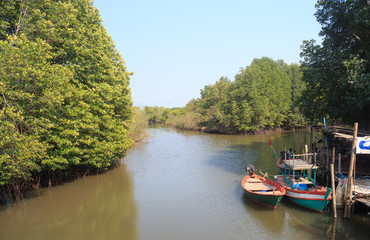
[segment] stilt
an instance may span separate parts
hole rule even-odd
[[[358,125],[357,121],[354,125],[354,129],[352,145],[350,163],[348,175],[348,184],[346,196],[345,207],[345,213],[344,213],[346,218],[350,218],[351,217],[352,209],[351,210],[352,204],[352,197],[353,181],[352,176],[353,178],[353,172],[355,160],[355,154],[357,137]]]
[[[310,152],[313,152],[313,129],[311,125],[310,130]]]
[[[332,154],[332,164],[335,165],[335,147],[333,147]]]
[[[335,176],[334,169],[334,164],[331,164],[330,166],[331,170],[331,174],[332,188],[332,193],[333,209],[334,218],[337,218],[336,201],[336,194],[335,181],[334,174]]]
[[[305,159],[308,163],[309,162],[308,155],[308,147],[309,146],[305,145]]]
[[[338,173],[341,173],[341,153],[339,153],[338,156]]]

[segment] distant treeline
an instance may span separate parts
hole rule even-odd
[[[346,124],[352,126],[354,122],[358,122],[360,129],[370,129],[370,7],[366,0],[326,0],[317,2],[315,15],[322,28],[319,34],[323,39],[322,45],[316,45],[314,40],[303,41],[301,53],[302,61],[300,65],[294,64],[289,65],[280,60],[275,61],[269,58],[254,59],[251,65],[240,71],[232,81],[225,77],[221,77],[215,84],[206,86],[201,91],[200,98],[191,100],[184,108],[176,109],[167,109],[159,107],[146,107],[145,111],[152,122],[161,122],[181,128],[194,129],[227,133],[252,133],[257,131],[281,128],[299,127],[321,123],[325,117],[329,124]]]
[[[281,60],[275,61],[267,57],[259,59],[254,59],[251,65],[242,70],[235,76],[235,80],[231,81],[225,77],[221,77],[215,84],[206,86],[200,92],[200,98],[191,100],[184,108],[174,109],[169,109],[158,107],[145,107],[145,111],[151,122],[160,122],[180,128],[193,129],[200,129],[210,132],[218,132],[231,134],[252,133],[257,131],[274,129],[282,127],[287,128],[305,126],[307,122],[300,112],[296,101],[300,95],[305,86],[302,81],[302,73],[298,64],[294,64],[288,65]]]
[[[126,69],[122,58],[116,49],[112,40],[103,26],[98,11],[91,0],[48,1],[42,0],[25,1],[17,0],[2,0],[0,6],[0,157],[0,200],[5,200],[15,194],[18,198],[22,189],[30,187],[38,188],[40,184],[51,185],[59,182],[66,178],[71,178],[106,169],[123,157],[133,142],[129,129],[133,112],[129,82],[130,74]]]

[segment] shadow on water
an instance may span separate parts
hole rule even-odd
[[[134,199],[134,191],[130,174],[128,172],[125,165],[121,165],[115,169],[100,175],[83,178],[70,183],[66,183],[61,186],[55,187],[49,190],[45,189],[40,195],[30,199],[26,199],[20,203],[11,207],[2,208],[0,212],[0,227],[1,239],[111,239],[138,239],[136,223],[137,219],[137,209]]]
[[[281,233],[284,227],[285,212],[281,210],[279,206],[275,209],[273,210],[264,206],[261,205],[249,199],[245,192],[242,193],[241,201],[247,214],[250,215],[251,220],[256,221],[258,221],[259,225],[261,225],[271,234]]]
[[[272,151],[270,147],[264,142],[253,142],[248,144],[243,145],[239,144],[238,145],[228,146],[227,149],[215,152],[212,157],[212,158],[207,161],[206,160],[206,164],[222,169],[227,172],[238,174],[244,173],[246,165],[254,165],[258,169],[265,173],[267,173],[272,176],[279,173],[276,163],[277,160]]]
[[[270,137],[275,151],[278,157],[280,152],[281,151],[287,148],[300,149],[309,141],[309,135],[307,131],[288,131],[280,133],[276,133],[269,135],[253,135],[239,136],[219,135],[215,134],[203,136],[210,139],[208,140],[215,142],[219,147],[212,156],[212,158],[205,163],[211,166],[217,167],[231,173],[238,174],[243,173],[245,166],[252,164],[257,168],[262,170],[263,172],[271,175],[278,174],[279,172],[276,166],[277,159],[272,148],[271,148],[268,143]],[[184,134],[182,131],[178,133]]]
[[[326,209],[322,212],[313,211],[299,206],[291,202],[285,198],[280,204],[280,205],[284,210],[291,220],[289,222],[289,226],[299,231],[309,234],[315,233],[319,239],[319,237],[327,238],[328,234],[327,231],[328,231],[330,220],[330,213],[328,209]]]

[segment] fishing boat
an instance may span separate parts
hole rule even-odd
[[[285,194],[286,192],[284,188],[278,184],[270,180],[260,176],[256,174],[252,171],[249,172],[244,178],[241,183],[242,187],[243,187],[248,198],[262,205],[269,207],[273,209],[277,207],[278,204]]]
[[[320,212],[327,206],[329,202],[332,198],[331,193],[331,188],[328,188],[320,186],[316,183],[316,173],[318,166],[307,161],[303,159],[293,159],[287,160],[280,160],[285,167],[282,175],[275,176],[276,182],[280,185],[285,188],[286,192],[286,197],[294,203],[303,207],[315,210]],[[313,173],[313,179],[311,176]]]

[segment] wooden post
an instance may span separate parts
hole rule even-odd
[[[333,204],[334,218],[337,218],[336,201],[336,196],[335,181],[334,174],[335,176],[334,171],[334,164],[331,164],[330,166],[331,170],[331,174],[332,188],[332,198]]]
[[[316,166],[317,157],[317,153],[315,151],[314,158],[314,163]]]
[[[329,157],[329,153],[327,153],[326,160],[326,167],[325,174],[326,182],[326,186],[330,185],[329,184],[329,177],[330,179],[329,172],[330,170],[329,167],[330,169],[329,164],[329,160],[330,162]]]
[[[355,181],[356,177],[356,159],[357,157],[355,153],[354,160],[354,165],[353,163],[354,167],[353,174],[354,174],[353,179],[353,191],[355,191],[355,183],[356,179]]]
[[[333,147],[332,154],[332,164],[336,165],[335,164],[335,147]]]
[[[350,163],[348,175],[348,183],[346,196],[345,209],[345,217],[350,219],[352,210],[351,211],[352,199],[352,189],[353,179],[352,181],[354,165],[355,153],[357,137],[358,125],[357,121],[354,125],[354,129],[352,145]]]
[[[309,146],[305,145],[305,159],[308,163],[309,162],[308,157],[308,147]]]
[[[336,239],[336,230],[337,220],[335,217],[334,221],[334,225],[333,230],[332,239]]]
[[[327,153],[326,158],[326,169],[329,170],[329,153]]]
[[[313,151],[311,152],[316,152],[317,151],[316,146],[316,144],[313,144]],[[315,137],[314,138],[316,142],[316,130],[315,132]]]
[[[284,153],[285,151],[285,156],[284,156],[286,161],[287,157],[286,152],[286,148],[285,146],[285,150]]]
[[[312,132],[313,129],[311,125],[310,130],[310,152],[313,152],[313,130]]]
[[[341,173],[341,153],[339,153],[338,158],[338,172]]]

